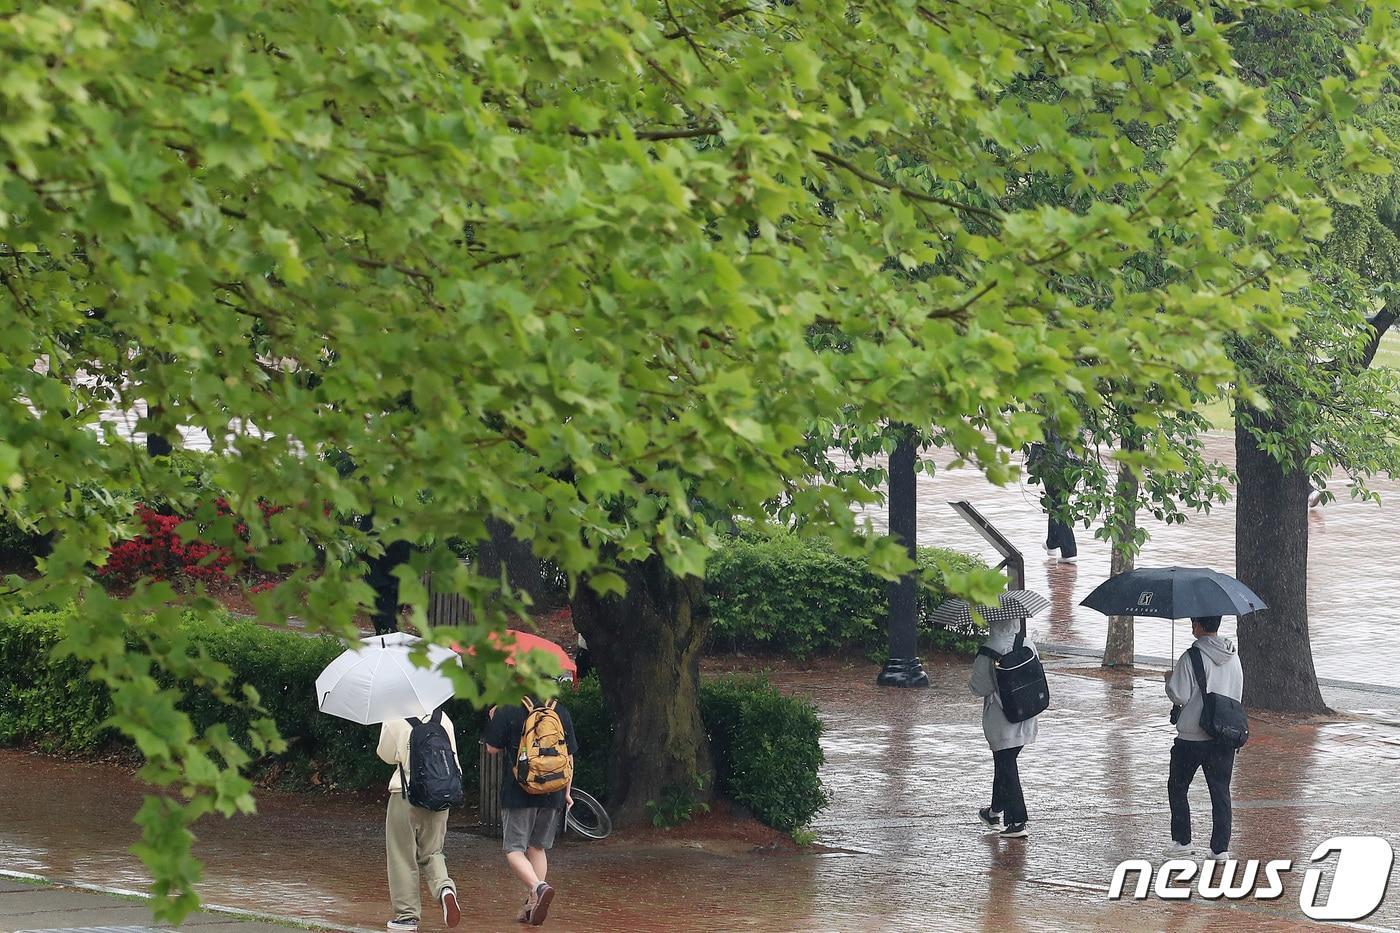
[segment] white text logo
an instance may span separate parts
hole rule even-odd
[[[1186,859],[1170,859],[1157,868],[1147,860],[1135,859],[1123,862],[1115,869],[1108,898],[1145,900],[1150,892],[1163,900],[1182,900],[1197,896],[1207,900],[1276,899],[1284,895],[1284,876],[1294,868],[1291,860],[1209,860],[1198,862]],[[1318,902],[1326,867],[1308,867],[1299,894],[1299,908],[1312,920],[1353,921],[1364,919],[1378,909],[1385,895],[1393,863],[1393,849],[1385,839],[1372,836],[1339,836],[1327,840],[1314,849],[1309,861],[1315,865],[1326,865],[1333,853],[1337,854],[1325,900]],[[1135,874],[1132,888],[1127,887],[1129,876]]]

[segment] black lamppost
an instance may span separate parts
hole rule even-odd
[[[930,682],[918,656],[917,631],[917,579],[915,570],[890,584],[889,657],[877,679],[877,685],[903,687],[928,687]],[[890,425],[898,439],[888,463],[889,487],[889,535],[906,548],[912,560],[916,560],[917,524],[917,434],[909,425]]]

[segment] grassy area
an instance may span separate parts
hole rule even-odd
[[[1400,334],[1392,330],[1383,338],[1374,362],[1374,366],[1400,370]],[[1220,430],[1231,430],[1233,426],[1231,403],[1226,400],[1219,400],[1202,407],[1201,412],[1209,421],[1213,428]]]
[[[1375,365],[1395,369],[1400,369],[1400,333],[1391,330],[1382,340],[1375,359]]]

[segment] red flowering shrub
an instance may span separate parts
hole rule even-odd
[[[201,541],[184,541],[175,529],[190,519],[184,516],[160,514],[146,505],[137,505],[136,516],[145,530],[141,536],[113,545],[109,550],[107,563],[97,571],[110,585],[129,586],[144,578],[175,583],[212,582],[226,579],[235,561],[233,552],[226,547]],[[284,508],[260,501],[259,507],[265,520]],[[235,526],[236,535],[245,542],[248,538],[248,526],[240,520]],[[231,514],[226,500],[219,498],[215,504],[219,515]],[[266,581],[260,588],[270,588],[272,582]]]

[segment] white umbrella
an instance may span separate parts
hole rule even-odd
[[[424,717],[453,696],[453,683],[439,668],[444,662],[460,664],[458,654],[443,646],[428,646],[427,657],[432,666],[425,669],[414,664],[410,656],[421,640],[405,632],[365,638],[358,648],[347,650],[330,663],[317,678],[315,686],[319,711],[362,724],[372,724],[395,718]]]

